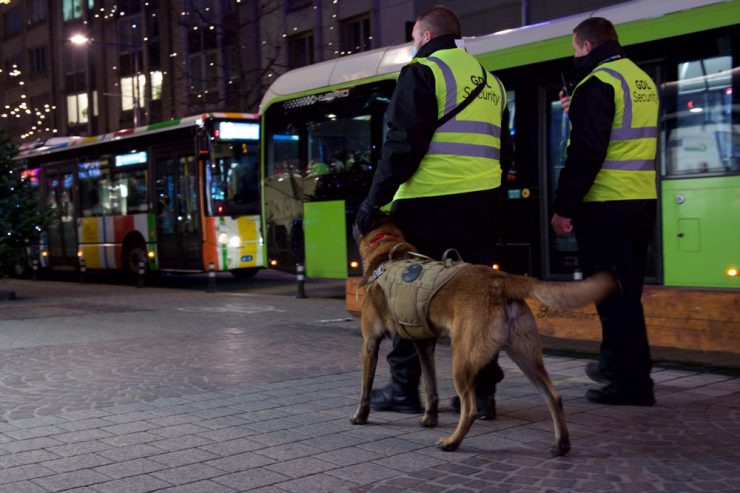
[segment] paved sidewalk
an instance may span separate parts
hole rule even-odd
[[[442,404],[439,427],[432,429],[419,428],[417,416],[372,412],[368,426],[353,426],[348,422],[359,396],[359,336],[357,320],[347,320],[342,299],[326,298],[292,299],[292,285],[245,283],[243,288],[209,295],[199,290],[46,282],[13,281],[0,287],[17,291],[19,300],[0,303],[0,492],[137,492],[141,491],[214,492],[251,491],[269,492],[412,491],[435,492],[649,492],[740,491],[740,380],[731,373],[656,367],[654,374],[658,404],[653,408],[599,406],[587,402],[583,396],[590,383],[582,371],[588,361],[567,355],[546,357],[546,366],[563,397],[574,449],[565,458],[548,458],[553,428],[543,400],[507,357],[500,358],[506,374],[497,394],[499,418],[492,422],[476,422],[458,452],[445,453],[433,446],[436,439],[452,432],[457,418],[448,405],[452,393],[448,347],[439,346],[437,358]],[[380,361],[376,383],[387,380],[387,365]]]

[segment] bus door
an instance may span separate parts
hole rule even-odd
[[[156,215],[159,265],[162,270],[203,270],[200,213],[196,160],[194,156],[183,156],[175,158],[161,158],[156,161],[156,194],[157,198]]]
[[[559,100],[560,86],[543,87],[544,98],[546,146],[543,150],[544,168],[542,189],[547,191],[547,200],[542,201],[541,228],[543,249],[542,254],[543,275],[548,278],[558,277],[577,278],[580,268],[578,258],[578,248],[574,232],[564,237],[556,235],[549,224],[553,213],[553,204],[560,174],[566,162],[570,125],[568,117],[562,110]],[[658,260],[657,249],[653,240],[649,248],[645,277],[654,282],[658,275]],[[646,71],[660,87],[659,68],[657,64],[641,65],[639,67]]]
[[[74,164],[65,164],[46,169],[44,174],[46,191],[45,204],[46,208],[53,211],[51,224],[48,228],[48,240],[49,264],[54,267],[61,266],[76,266],[78,246],[77,239],[76,216],[74,185]]]

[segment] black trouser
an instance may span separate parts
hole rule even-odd
[[[590,275],[599,270],[610,270],[615,274],[619,284],[619,291],[596,306],[602,325],[602,340],[599,358],[600,371],[610,379],[615,387],[626,392],[652,391],[653,384],[650,375],[652,364],[641,298],[643,287],[648,246],[653,232],[656,210],[656,202],[651,200],[596,203],[583,203],[574,224],[584,275]]]
[[[481,192],[395,201],[392,215],[394,220],[404,234],[406,240],[415,246],[419,252],[435,259],[441,259],[446,249],[456,248],[465,262],[489,265],[495,263],[494,246],[496,239],[498,189]],[[413,342],[393,336],[393,348],[387,357],[391,374],[391,383],[404,393],[416,393],[418,389],[421,373],[421,367]],[[497,353],[488,364],[480,371],[475,380],[476,395],[485,397],[494,394],[497,383],[503,379],[503,372],[498,364]]]

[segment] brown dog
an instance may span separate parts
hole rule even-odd
[[[552,456],[562,456],[570,450],[570,442],[561,399],[544,368],[539,337],[535,320],[524,299],[533,296],[546,305],[562,308],[581,306],[601,299],[613,289],[614,283],[609,274],[600,274],[581,282],[553,283],[540,281],[528,277],[509,275],[486,266],[470,264],[465,266],[433,296],[429,305],[427,321],[437,337],[449,330],[451,342],[453,382],[461,401],[460,417],[456,430],[448,437],[438,440],[437,445],[445,451],[457,450],[477,415],[473,377],[503,348],[546,399],[555,429],[555,442],[551,449]],[[376,367],[380,340],[395,331],[383,289],[374,282],[366,286],[361,316],[361,329],[363,337],[361,394],[358,408],[350,421],[354,424],[367,424],[370,407],[370,397]],[[366,281],[380,265],[415,251],[413,246],[405,242],[402,234],[396,226],[389,222],[378,227],[360,239],[360,249]],[[436,426],[438,418],[438,401],[432,339],[414,340],[421,363],[425,398],[425,411],[420,423],[425,427]]]

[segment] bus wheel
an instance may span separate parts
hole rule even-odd
[[[248,279],[254,277],[260,269],[258,268],[242,268],[240,269],[234,269],[230,271],[233,276],[239,279]]]
[[[138,275],[139,263],[143,260],[145,268],[145,273],[148,273],[148,260],[146,247],[144,243],[138,243],[129,246],[124,252],[123,257],[123,268],[128,278],[135,279]]]

